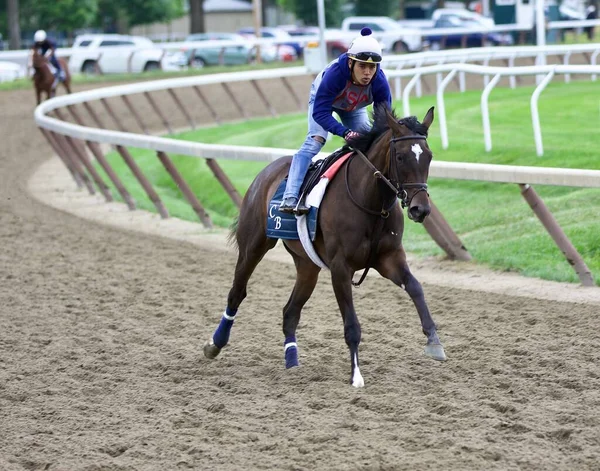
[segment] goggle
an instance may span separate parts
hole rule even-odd
[[[359,61],[364,62],[374,63],[378,63],[382,61],[382,56],[379,54],[372,52],[359,52],[361,53],[352,54],[351,57],[352,58]]]

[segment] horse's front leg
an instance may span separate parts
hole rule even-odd
[[[417,310],[422,326],[423,332],[427,337],[427,343],[425,347],[425,354],[430,357],[436,360],[443,361],[447,360],[444,349],[438,336],[436,324],[433,320],[425,299],[422,287],[418,280],[413,276],[407,264],[405,252],[401,249],[384,255],[379,260],[376,268],[382,276],[389,279],[397,285],[404,289],[410,296]]]
[[[284,353],[286,368],[291,368],[299,366],[298,353],[298,346],[296,336],[296,332],[300,319],[302,309],[312,294],[316,286],[319,274],[321,269],[309,260],[300,257],[288,249],[293,256],[297,272],[296,281],[291,295],[283,310]]]
[[[353,387],[364,387],[364,381],[359,368],[359,362],[358,351],[361,338],[361,327],[356,313],[354,308],[352,294],[352,271],[346,266],[338,268],[332,265],[331,270],[332,284],[337,301],[342,315],[344,326],[344,336],[350,352],[351,364],[351,376],[350,381]]]

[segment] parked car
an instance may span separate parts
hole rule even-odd
[[[347,51],[350,42],[340,39],[341,34],[341,30],[337,30],[325,29],[324,34],[328,55],[331,58],[335,58]],[[279,27],[287,32],[290,36],[304,39],[306,37],[319,37],[320,32],[319,28],[314,26],[307,26],[301,27],[292,25]],[[305,44],[302,45],[304,48]]]
[[[480,30],[467,33],[428,35],[426,38],[431,50],[438,50],[444,48],[473,47],[498,46],[507,46],[513,44],[513,39],[511,35],[503,33],[481,31],[489,28],[488,24],[482,24],[475,19],[470,17],[464,17],[454,14],[443,15],[438,18],[434,25],[433,30],[438,29],[473,29]]]
[[[144,37],[112,34],[85,34],[77,37],[73,45],[73,52],[69,60],[69,67],[72,72],[90,74],[98,73],[99,69],[103,73],[117,73],[142,72],[162,69],[167,70],[177,69],[174,58],[173,53],[165,54],[163,50],[157,46],[149,39]]]
[[[245,37],[239,34],[231,33],[201,33],[189,35],[184,42],[190,44],[182,48],[184,63],[180,65],[190,65],[194,67],[199,67],[215,65],[235,65],[246,64],[252,62],[256,59],[256,47],[249,43]],[[220,41],[236,41],[243,44],[220,47],[195,47],[193,43],[197,43],[205,41]],[[277,59],[276,51],[265,48],[261,48],[261,58],[263,62],[271,62]]]
[[[471,20],[483,26],[490,27],[494,27],[495,23],[494,19],[490,18],[469,10],[462,8],[440,8],[435,10],[432,14],[432,20],[434,24],[438,20],[443,17],[454,16],[458,17],[465,20]]]
[[[423,46],[420,30],[407,28],[400,25],[395,21],[388,17],[367,17],[356,16],[344,19],[341,26],[341,32],[347,32],[351,31],[357,33],[364,27],[368,27],[373,31],[374,35],[381,43],[385,52],[400,53],[420,51]]]
[[[277,43],[277,44],[260,44],[261,57],[264,61],[266,57],[270,58],[267,60],[276,60],[286,62],[294,61],[298,59],[298,56],[295,49],[291,46],[286,44]],[[258,38],[252,33],[240,33],[241,36],[251,40],[255,40]]]
[[[303,49],[302,45],[298,42],[293,40],[291,35],[283,29],[271,27],[262,27],[260,30],[260,37],[273,39],[277,40],[277,44],[288,46],[294,49],[294,52],[297,58],[302,57]],[[254,28],[246,27],[248,28],[243,28],[238,31],[241,34],[247,35],[250,34],[255,35],[255,31]]]
[[[25,72],[24,68],[20,65],[16,63],[8,61],[0,61],[0,82],[16,80],[18,78],[25,77]]]

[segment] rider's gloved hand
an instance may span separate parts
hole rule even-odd
[[[359,133],[348,129],[344,134],[344,140],[345,138],[346,142],[350,142],[355,139],[361,136],[360,135]]]

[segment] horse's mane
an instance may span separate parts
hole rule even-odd
[[[418,121],[415,116],[411,116],[400,119],[398,119],[394,109],[390,109],[386,104],[381,104],[374,107],[371,118],[372,120],[372,126],[371,130],[352,141],[352,147],[361,151],[366,152],[380,136],[390,129],[387,117],[388,111],[395,121],[405,126],[411,131],[416,134],[427,136],[427,127]]]

